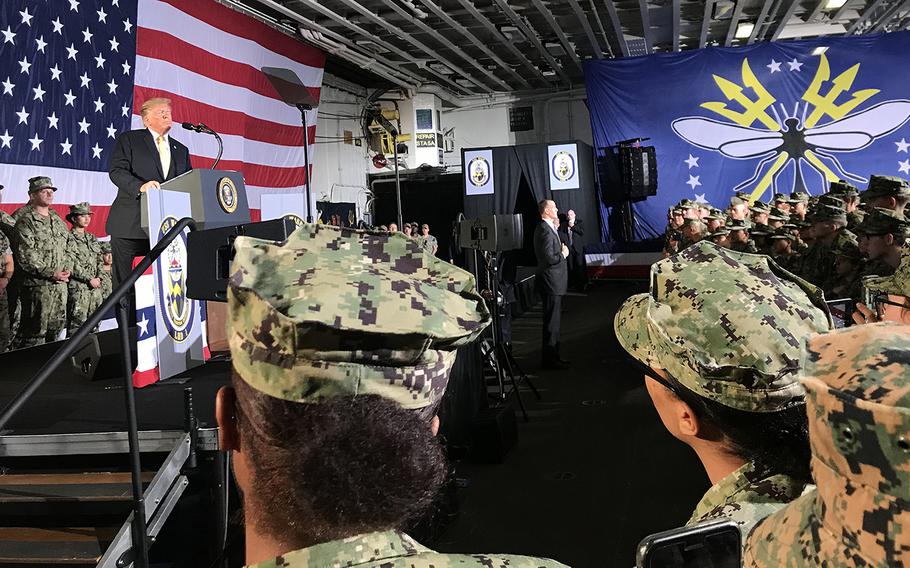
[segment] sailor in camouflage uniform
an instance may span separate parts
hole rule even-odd
[[[867,190],[860,195],[867,208],[878,207],[894,210],[900,215],[909,216],[906,206],[910,199],[910,182],[899,177],[872,175]]]
[[[884,568],[910,566],[910,519],[908,497],[910,482],[910,326],[882,323],[852,327],[813,337],[810,341],[802,378],[807,394],[813,474],[817,487],[761,522],[746,541],[742,565],[750,568],[859,566]]]
[[[67,246],[67,250],[72,260],[72,269],[68,284],[67,307],[67,328],[68,336],[72,336],[101,304],[101,276],[103,263],[100,244],[95,236],[86,230],[93,214],[89,203],[83,202],[71,206],[67,219],[72,225]]]
[[[434,413],[443,395],[457,348],[475,340],[491,320],[471,274],[438,259],[406,236],[304,224],[282,244],[242,236],[237,239],[228,290],[228,334],[233,363],[233,387],[223,387],[216,399],[221,447],[232,453],[237,482],[244,496],[247,564],[261,568],[371,567],[394,568],[498,567],[529,568],[563,566],[551,560],[507,555],[464,555],[433,552],[399,530],[402,525],[427,510],[447,475],[447,465],[433,430],[438,423]]]
[[[808,482],[808,447],[803,400],[804,391],[797,379],[802,342],[812,334],[831,329],[832,322],[819,290],[774,264],[768,257],[739,253],[702,241],[677,255],[651,265],[651,292],[630,297],[621,307],[614,320],[614,330],[621,346],[645,368],[647,389],[664,424],[673,435],[695,449],[714,485],[696,506],[688,525],[723,516],[737,521],[744,536],[757,521],[802,494]],[[751,419],[752,439],[725,428],[724,415],[743,423]]]
[[[868,259],[868,261],[862,271],[861,276],[890,276],[900,263],[901,251],[904,244],[910,237],[910,223],[893,210],[881,208],[873,208],[868,211],[863,222],[857,227],[859,248]]]
[[[48,177],[40,176],[31,178],[29,188],[30,200],[33,204],[17,221],[15,227],[17,247],[17,273],[22,275],[20,294],[21,306],[21,317],[16,343],[17,347],[26,347],[54,341],[65,327],[67,299],[67,287],[73,262],[67,252],[69,232],[64,222],[50,206],[56,189]]]
[[[112,293],[112,251],[110,241],[102,241],[100,245],[102,262],[102,266],[100,274],[101,283],[100,292],[100,301],[99,305],[105,301]]]
[[[824,288],[833,276],[834,266],[834,258],[833,249],[842,248],[848,240],[856,245],[857,240],[854,234],[846,230],[847,220],[844,210],[833,205],[819,203],[813,210],[810,219],[811,225],[810,229],[813,240],[813,244],[804,253],[800,263],[800,276],[812,283]]]
[[[0,232],[0,353],[7,351],[10,346],[12,335],[8,307],[7,288],[14,272],[14,262],[9,240],[4,232]]]
[[[750,237],[751,224],[747,221],[738,220],[734,220],[726,225],[730,232],[729,240],[731,249],[740,252],[746,252],[752,254],[757,254],[758,250],[754,241]]]

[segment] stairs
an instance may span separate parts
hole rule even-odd
[[[77,473],[27,473],[0,475],[0,566],[95,566],[116,535],[132,508],[130,476],[129,472],[81,472]],[[144,486],[150,482],[155,473],[147,472],[142,475]]]

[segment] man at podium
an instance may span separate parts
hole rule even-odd
[[[145,128],[119,134],[109,162],[109,177],[119,190],[112,205],[105,229],[110,234],[113,260],[113,280],[115,286],[125,279],[131,271],[133,258],[149,253],[149,237],[141,228],[139,196],[150,188],[160,188],[160,183],[178,176],[192,169],[188,148],[168,135],[172,125],[172,111],[169,98],[152,98],[143,102],[140,113]]]

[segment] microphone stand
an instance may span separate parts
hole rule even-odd
[[[208,128],[208,133],[212,134],[215,138],[218,143],[219,149],[215,160],[211,168],[213,171],[217,166],[222,156],[223,152],[223,141],[218,133]]]
[[[305,167],[305,185],[306,197],[307,223],[313,223],[313,217],[311,209],[311,202],[310,171],[308,155],[308,126],[307,122],[306,111],[312,109],[311,105],[299,103],[295,105],[301,113],[303,128],[303,144]]]

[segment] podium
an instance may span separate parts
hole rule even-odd
[[[203,363],[210,357],[206,327],[206,304],[187,296],[188,261],[187,230],[172,242],[153,265],[151,273],[143,276],[136,284],[137,328],[137,369],[133,381],[144,383],[175,376]],[[161,184],[160,189],[152,189],[141,195],[141,227],[148,233],[151,248],[183,217],[192,217],[200,230],[245,224],[251,221],[242,174],[238,172],[199,169],[192,170]],[[143,374],[152,378],[142,378]]]
[[[161,184],[161,190],[150,190],[141,195],[141,227],[152,237],[151,227],[159,228],[162,219],[173,214],[171,205],[189,203],[189,216],[196,220],[198,229],[206,229],[250,223],[250,215],[243,177],[240,172],[219,170],[194,169]],[[165,213],[157,223],[150,219],[150,209]],[[158,239],[152,238],[152,247]]]

